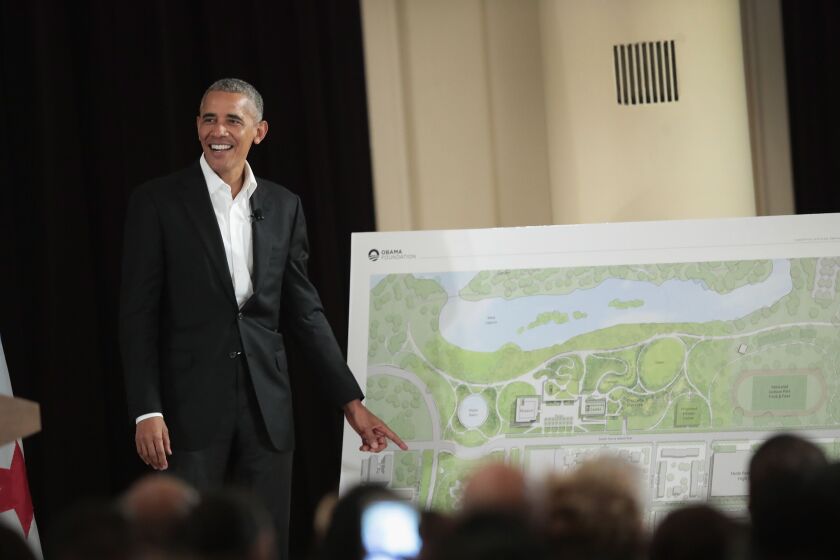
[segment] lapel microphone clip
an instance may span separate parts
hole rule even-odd
[[[264,220],[265,217],[260,209],[253,209],[251,214],[250,217],[253,221],[258,222]]]

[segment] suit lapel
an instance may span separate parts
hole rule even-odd
[[[197,164],[190,168],[184,179],[181,194],[188,215],[196,228],[222,284],[223,288],[231,301],[236,305],[236,299],[219,226],[212,205],[207,187],[200,168]]]
[[[253,265],[252,279],[254,295],[259,290],[267,270],[273,244],[270,225],[273,217],[273,207],[265,186],[261,186],[258,179],[258,186],[250,200],[252,214],[261,216],[261,219],[252,219]]]

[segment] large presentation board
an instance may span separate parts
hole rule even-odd
[[[570,468],[595,453],[615,453],[638,465],[644,477],[650,519],[688,501],[709,501],[728,511],[745,509],[747,464],[753,448],[770,435],[781,430],[799,433],[825,446],[831,456],[840,453],[840,214],[802,216],[473,230],[354,234],[352,242],[351,308],[348,362],[366,393],[366,404],[409,443],[409,452],[390,449],[377,455],[361,454],[357,435],[345,428],[342,488],[363,481],[382,482],[422,507],[448,511],[458,507],[464,478],[483,460],[502,460],[521,467],[532,477]]]

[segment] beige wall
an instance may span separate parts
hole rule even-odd
[[[756,209],[743,57],[739,0],[362,0],[362,4],[378,230],[435,229],[754,215]],[[612,44],[665,39],[676,40],[682,97],[678,103],[627,107],[616,104],[612,59]]]
[[[538,3],[529,1],[433,0],[414,1],[368,0],[362,1],[378,230],[465,228],[552,223],[540,48]]]
[[[547,88],[549,141],[554,217],[560,223],[596,222],[755,215],[755,211],[738,2],[731,0],[604,0],[585,2],[570,0],[546,0],[540,5]],[[612,44],[675,39],[680,97],[679,102],[629,106],[616,103]]]

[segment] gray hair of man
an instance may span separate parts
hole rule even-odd
[[[262,95],[249,83],[243,80],[236,78],[223,78],[212,83],[204,93],[201,99],[199,110],[200,111],[206,97],[211,92],[217,91],[222,92],[242,94],[246,96],[252,103],[255,109],[255,115],[256,122],[262,121],[264,107]]]

